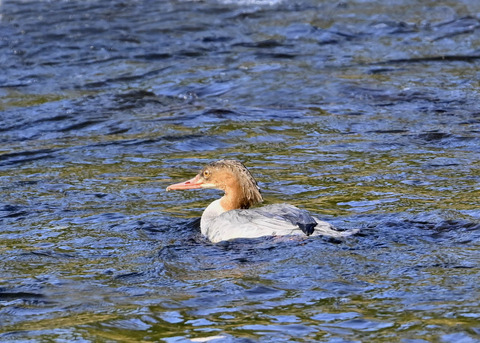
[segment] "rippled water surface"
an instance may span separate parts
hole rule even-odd
[[[449,1],[302,1],[261,0],[149,1],[4,1],[0,6],[0,340],[20,342],[214,342],[480,342],[480,204],[480,3],[475,0]],[[200,236],[197,219],[207,204],[220,195],[217,191],[164,192],[166,186],[193,176],[203,164],[222,158],[243,160],[258,180],[267,203],[287,202],[306,209],[342,228],[362,228],[361,233],[343,241],[320,238],[300,240],[265,238],[211,244]]]

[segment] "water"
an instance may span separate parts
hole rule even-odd
[[[401,1],[196,1],[93,1],[9,2],[1,3],[0,78],[0,224],[0,340],[20,342],[129,342],[133,341],[196,342],[479,342],[480,212],[478,208],[480,151],[479,60],[480,5],[474,0],[433,2]],[[193,176],[206,163],[222,158],[242,159],[259,181],[266,203],[287,202],[309,210],[341,228],[362,228],[361,233],[342,242],[324,238],[300,240],[266,238],[211,244],[199,235],[197,218],[208,203],[219,196],[218,191],[164,192],[166,186]]]

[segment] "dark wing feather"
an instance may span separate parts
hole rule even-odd
[[[271,218],[287,221],[299,227],[307,236],[311,235],[314,231],[317,224],[316,220],[312,217],[308,211],[300,209],[292,205],[286,204],[274,204],[272,205],[264,206],[260,208],[256,208],[251,210],[256,212],[266,217]]]

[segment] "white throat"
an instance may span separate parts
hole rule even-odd
[[[213,201],[204,211],[202,215],[200,224],[201,232],[203,235],[207,236],[208,228],[210,225],[211,221],[223,213],[227,211],[222,207],[220,203],[221,199],[216,199],[218,200]]]

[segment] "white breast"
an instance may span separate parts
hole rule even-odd
[[[223,213],[225,212],[224,208],[222,207],[220,203],[221,199],[220,199],[213,201],[204,211],[202,215],[200,224],[201,232],[203,235],[208,237],[208,229],[212,224],[213,221]]]

